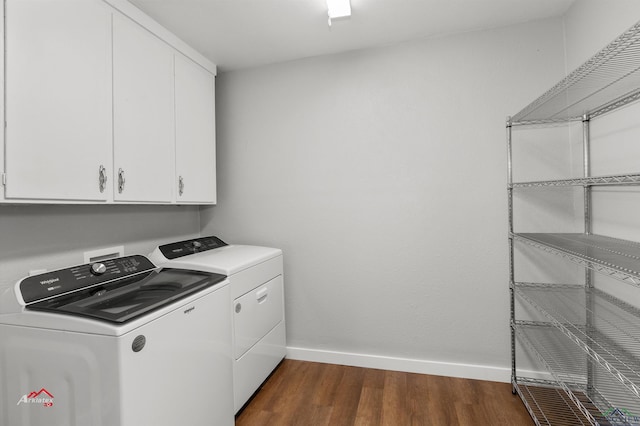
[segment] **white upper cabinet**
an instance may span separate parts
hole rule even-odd
[[[6,83],[6,121],[5,158],[7,179],[4,197],[10,200],[67,200],[104,201],[111,198],[109,184],[100,185],[100,177],[112,179],[111,128],[111,10],[101,2],[81,0],[6,0]]]
[[[210,204],[216,202],[215,155],[215,112],[214,91],[215,65],[166,30],[126,0],[5,0],[4,18],[5,26],[4,86],[6,131],[4,141],[0,132],[0,170],[4,192],[0,197],[0,202],[31,203],[195,203]]]
[[[175,102],[176,150],[177,203],[216,203],[215,110],[214,75],[189,59],[176,53],[175,60]]]
[[[114,200],[137,202],[172,202],[175,171],[174,161],[174,106],[173,93],[174,89],[173,66],[174,54],[171,48],[148,31],[126,17],[114,15],[113,26],[113,93],[114,147]]]

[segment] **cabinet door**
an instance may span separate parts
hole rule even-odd
[[[99,189],[99,171],[102,166],[108,172],[112,169],[111,158],[111,13],[100,0],[71,0],[47,1],[39,0],[6,0],[6,164],[7,182],[4,195],[8,199],[77,200],[100,201],[110,198],[109,188]]]
[[[175,145],[173,97],[173,51],[165,43],[126,17],[114,15],[113,30],[114,150],[114,200],[136,202],[171,202],[173,197],[174,178],[175,174],[174,153]]]
[[[206,70],[190,60],[180,55],[176,55],[175,62],[175,106],[176,128],[176,170],[178,182],[177,203],[216,203],[216,163],[215,140],[215,107],[214,76]]]

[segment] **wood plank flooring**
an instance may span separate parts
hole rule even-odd
[[[284,360],[255,396],[236,417],[236,426],[319,426],[326,425],[335,426],[348,425],[369,426],[440,425],[444,426],[467,425],[485,425],[532,426],[533,422],[519,398],[511,393],[511,384],[353,367],[291,360]]]

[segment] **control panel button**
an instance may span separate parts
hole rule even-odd
[[[104,263],[95,263],[91,265],[90,270],[93,275],[97,276],[102,275],[106,272],[107,269]]]
[[[193,241],[192,244],[193,249],[197,251],[198,250],[201,248],[202,248],[202,243],[198,241]]]

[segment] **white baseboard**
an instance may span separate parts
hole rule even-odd
[[[287,347],[287,353],[286,358],[296,360],[335,364],[360,367],[425,374],[453,377],[511,383],[511,369],[502,367],[425,360],[343,352],[293,347]],[[548,375],[539,372],[527,371],[518,373],[530,377],[548,379]]]

